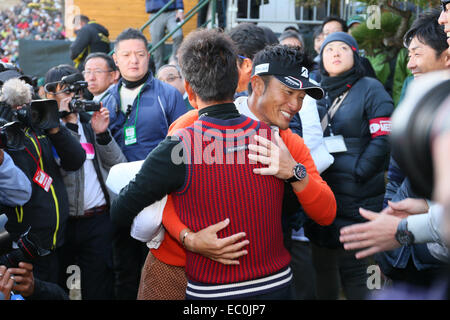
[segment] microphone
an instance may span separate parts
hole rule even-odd
[[[22,106],[28,104],[32,101],[32,93],[33,89],[31,85],[28,84],[23,80],[17,78],[13,78],[6,81],[1,89],[1,96],[0,100],[12,107]]]
[[[80,73],[75,73],[70,75],[62,77],[61,82],[61,84],[72,84],[78,81],[84,81],[84,78],[82,74]]]

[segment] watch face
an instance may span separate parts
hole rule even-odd
[[[298,181],[303,180],[306,176],[306,168],[301,164],[297,164],[294,170],[294,174]]]
[[[402,245],[407,245],[412,244],[414,240],[413,239],[412,235],[408,232],[402,231],[398,232],[397,232],[396,236],[396,240]]]

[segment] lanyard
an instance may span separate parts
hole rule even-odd
[[[332,131],[331,122],[331,120],[334,116],[346,97],[349,92],[349,90],[347,90],[347,91],[338,97],[333,101],[332,105],[327,111],[327,115],[321,121],[322,130],[324,133],[327,127],[328,127],[330,131],[330,135],[332,136],[334,135]]]
[[[29,133],[26,133],[26,135],[32,142],[35,148],[38,155],[39,161],[37,160],[29,150],[26,146],[25,149],[28,153],[33,159],[39,169],[43,170],[42,153],[42,151],[41,146],[37,137],[33,132],[33,134],[36,140],[36,143],[32,138],[32,137],[27,134]],[[36,144],[37,141],[37,146]]]
[[[137,96],[136,111],[135,115],[134,126],[136,126],[137,119],[139,106],[140,102],[140,97],[145,85],[144,83],[144,86],[140,89],[138,94]],[[122,110],[120,95],[120,91],[122,87],[120,87],[119,90],[119,110]],[[126,114],[127,117],[126,122],[128,121],[129,115]],[[131,110],[130,108],[130,112],[131,114]]]

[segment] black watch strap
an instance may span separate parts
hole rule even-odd
[[[299,163],[293,168],[293,176],[290,178],[286,180],[286,182],[291,183],[303,180],[306,176],[306,169],[303,164]]]
[[[407,219],[405,218],[400,221],[400,222],[397,228],[397,230],[395,236],[396,240],[402,245],[410,245],[414,243],[414,236],[409,230],[408,232],[407,223]]]

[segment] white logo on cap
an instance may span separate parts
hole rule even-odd
[[[266,64],[261,64],[256,66],[255,69],[255,75],[262,74],[260,73],[265,73],[269,71],[269,63],[264,63]]]
[[[309,78],[309,74],[308,70],[304,67],[302,67],[301,76],[307,78]]]
[[[285,81],[292,86],[300,89],[301,88],[303,87],[303,83],[298,79],[295,78],[291,76],[287,76],[283,78],[285,79]]]

